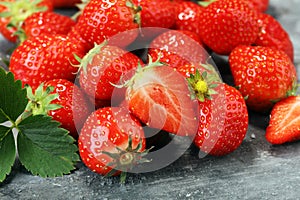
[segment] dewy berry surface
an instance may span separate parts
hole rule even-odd
[[[198,155],[199,151],[196,147],[186,147],[191,141],[176,135],[167,136],[163,133],[160,138],[161,144],[171,144],[172,149],[176,148],[175,154],[171,154],[166,150],[165,155],[170,157],[179,152],[181,156],[169,165],[158,170],[135,174],[127,174],[127,184],[120,186],[119,177],[106,178],[94,173],[81,163],[76,164],[76,168],[70,175],[54,178],[42,178],[31,174],[17,161],[13,167],[12,172],[3,183],[0,183],[0,199],[8,200],[15,199],[134,199],[224,199],[296,199],[300,197],[298,193],[300,172],[300,143],[296,142],[280,145],[272,145],[265,140],[265,132],[270,116],[249,111],[249,125],[246,137],[240,147],[232,153],[221,158],[204,155]],[[286,1],[283,5],[281,0],[270,0],[270,5],[267,12],[273,15],[279,21],[289,34],[294,45],[294,63],[298,73],[300,70],[300,61],[299,20],[300,16],[298,9],[300,5],[300,1]],[[220,57],[214,54],[215,61],[225,82],[232,83],[232,78],[226,64],[226,57]],[[6,41],[0,33],[0,65],[5,67],[9,52],[14,45]],[[64,13],[73,13],[66,9],[58,11]],[[159,151],[154,151],[157,157],[161,155]],[[146,134],[152,135],[150,128]],[[125,158],[129,154],[124,154]]]

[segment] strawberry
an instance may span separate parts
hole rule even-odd
[[[87,53],[81,61],[80,68],[80,76],[79,80],[81,88],[88,94],[90,98],[103,101],[111,101],[112,96],[114,97],[112,100],[120,102],[124,98],[124,94],[125,90],[116,88],[113,84],[118,85],[122,76],[137,68],[139,62],[142,62],[137,56],[118,47],[110,45],[105,42],[96,46]]]
[[[43,82],[53,79],[62,78],[72,81],[74,81],[78,69],[74,65],[78,63],[74,56],[75,53],[79,57],[83,57],[85,54],[85,48],[79,44],[77,44],[77,41],[71,39],[64,35],[43,35],[33,38],[27,39],[16,48],[12,54],[10,61],[9,70],[14,73],[16,79],[22,80],[23,85],[26,84],[30,85],[34,90]]]
[[[258,112],[268,112],[276,101],[284,98],[292,93],[297,80],[296,70],[294,65],[287,54],[282,51],[268,47],[256,46],[237,46],[231,53],[229,57],[229,62],[235,85],[238,87],[243,96],[247,97],[246,102],[249,108]]]
[[[194,144],[202,151],[211,155],[218,156],[229,154],[239,147],[243,140],[246,134],[248,126],[248,113],[245,101],[239,91],[228,85],[223,83],[216,69],[210,63],[200,65],[202,68],[191,65],[186,65],[177,69],[179,73],[186,77],[189,83],[191,91],[198,103],[198,129],[196,134],[193,139]]]
[[[58,94],[58,98],[54,99],[51,103],[60,105],[61,108],[54,110],[49,110],[48,115],[53,117],[53,119],[61,123],[61,127],[67,129],[74,138],[77,138],[81,128],[82,128],[83,124],[90,113],[91,109],[89,103],[84,94],[78,86],[71,82],[65,79],[55,79],[45,82],[44,86],[46,87],[50,86],[54,87],[53,94]]]
[[[132,3],[137,7],[141,7],[140,15],[141,27],[153,27],[170,28],[174,23],[175,12],[173,3],[169,0],[132,0]]]
[[[53,7],[56,8],[64,8],[75,7],[75,5],[81,2],[81,0],[52,0],[53,4]]]
[[[22,26],[23,29],[27,38],[34,37],[36,37],[42,34],[63,34],[67,35],[68,33],[75,24],[75,20],[74,22],[70,17],[58,14],[59,13],[49,12],[37,12],[26,18]]]
[[[257,16],[259,17],[260,31],[258,37],[255,42],[256,45],[263,46],[272,47],[284,51],[291,59],[293,62],[294,56],[294,54],[293,45],[290,39],[289,35],[277,20],[272,16],[264,13],[261,13]]]
[[[273,108],[271,112],[269,124],[266,130],[266,140],[272,144],[281,144],[289,142],[293,142],[299,140],[300,140],[300,96],[290,96],[276,103]]]
[[[255,10],[262,13],[263,12],[267,11],[267,10],[269,6],[269,0],[244,0],[248,6],[254,10]]]
[[[107,176],[113,176],[121,174],[121,181],[125,182],[125,173],[131,171],[134,166],[143,161],[142,157],[145,153],[145,141],[144,132],[138,120],[127,112],[127,110],[119,107],[106,107],[97,110],[92,113],[85,122],[78,139],[78,144],[80,156],[85,165],[94,172]]]
[[[211,3],[201,12],[201,16],[199,20],[200,25],[200,36],[203,42],[211,49],[218,54],[224,55],[228,55],[236,46],[241,45],[249,45],[253,44],[258,36],[259,28],[257,17],[257,12],[249,8],[243,1],[237,0],[218,0]]]
[[[130,80],[126,82],[125,86],[127,87],[126,94],[126,98],[129,109],[138,119],[149,127],[154,128],[183,136],[194,135],[197,128],[197,117],[194,111],[197,107],[197,105],[192,99],[186,79],[172,68],[167,66],[163,66],[158,60],[154,62],[150,59],[149,63],[145,67],[139,66],[137,71]]]
[[[149,45],[148,53],[152,58],[153,60],[157,60],[158,57],[160,57],[160,61],[165,63],[172,67],[176,68],[186,64],[191,63],[196,64],[205,62],[208,56],[208,55],[202,45],[201,41],[196,33],[190,31],[184,30],[170,30],[161,34],[155,38],[153,40]]]
[[[247,109],[246,104],[243,97],[239,91],[233,87],[226,84],[221,84],[215,89],[218,94],[214,94],[210,97],[213,99],[207,99],[203,102],[199,101],[199,124],[198,131],[193,141],[196,146],[200,148],[200,150],[211,155],[216,156],[223,156],[228,154],[232,152],[238,148],[241,144],[246,134],[248,127],[248,113]]]
[[[25,19],[35,12],[48,11],[52,11],[53,9],[53,5],[51,1],[51,0],[34,1],[34,0],[5,0],[0,2],[0,33],[7,39],[12,42],[16,42],[18,38],[14,35],[17,30],[21,27]]]
[[[258,12],[264,12],[268,9],[269,5],[269,0],[239,0],[242,1],[246,4],[253,10],[257,11]],[[218,0],[201,0],[199,4],[204,6],[210,3],[211,2],[216,1]]]
[[[102,43],[106,39],[108,39],[116,34],[131,30],[126,34],[119,38],[115,45],[123,47],[129,44],[134,41],[138,34],[138,29],[139,25],[136,21],[136,17],[138,10],[131,6],[128,6],[127,0],[110,1],[98,0],[91,0],[85,7],[81,14],[75,27],[82,38],[92,44],[96,43],[98,44]]]
[[[181,30],[188,30],[194,32],[199,35],[200,33],[200,25],[201,27],[200,19],[201,15],[200,14],[204,8],[193,2],[189,1],[183,1],[175,4],[175,15],[176,13],[174,29]]]

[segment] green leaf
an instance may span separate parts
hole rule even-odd
[[[27,118],[20,122],[18,126],[19,132],[17,142],[19,157],[20,161],[32,174],[41,176],[42,177],[50,177],[61,176],[68,173],[75,168],[75,164],[80,159],[77,153],[78,149],[76,145],[74,144],[75,140],[69,135],[67,130],[59,128],[59,123],[51,119],[51,117],[43,115],[37,115],[35,116],[31,116]]]
[[[13,74],[10,72],[7,73],[4,69],[0,67],[0,124],[9,120],[12,121],[16,121],[16,120],[24,111],[28,102],[27,98],[26,97],[26,89],[22,88],[22,84],[20,80],[15,81]]]
[[[4,181],[6,177],[11,171],[11,169],[14,163],[16,156],[16,151],[14,137],[12,132],[10,128],[8,127],[0,126],[0,182]]]

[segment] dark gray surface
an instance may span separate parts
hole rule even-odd
[[[248,133],[240,148],[231,154],[221,158],[207,157],[198,159],[198,150],[192,147],[179,159],[171,165],[163,169],[154,172],[143,174],[129,174],[127,185],[119,185],[119,178],[105,178],[93,173],[79,162],[78,169],[71,174],[63,177],[45,179],[30,175],[20,164],[16,163],[11,174],[4,183],[0,184],[0,200],[29,199],[300,199],[299,189],[300,183],[300,142],[297,142],[279,146],[273,146],[266,142],[264,135],[269,117],[250,112],[250,123]],[[275,15],[289,33],[295,46],[295,63],[299,72],[300,66],[300,42],[299,37],[300,27],[299,14],[300,1],[296,0],[283,1],[279,0],[270,0],[271,4],[269,12]],[[6,51],[8,44],[0,38],[0,52]]]

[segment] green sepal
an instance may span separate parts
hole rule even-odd
[[[43,12],[47,10],[47,6],[39,6],[37,5],[43,1],[41,0],[16,0],[18,1],[8,2],[0,2],[0,5],[6,7],[6,11],[1,13],[0,12],[0,17],[10,18],[10,26],[17,28],[17,29],[21,27],[25,19],[34,13],[39,12]]]
[[[84,74],[87,74],[87,67],[92,63],[94,56],[95,56],[100,53],[102,48],[106,45],[107,45],[108,41],[106,40],[100,44],[99,45],[95,43],[93,48],[89,50],[89,52],[81,59],[76,55],[74,55],[76,60],[79,61],[80,61],[80,64],[76,67],[78,67],[83,70]]]
[[[76,145],[74,144],[75,140],[69,135],[67,130],[59,128],[59,123],[48,116],[42,115],[37,115],[28,117],[20,122],[18,126],[19,133],[17,139],[17,144],[20,162],[24,165],[26,169],[30,171],[34,175],[38,175],[42,177],[52,177],[61,176],[65,174],[69,174],[75,167],[76,162],[79,161],[79,157],[77,153],[78,149]]]
[[[16,157],[16,149],[15,145],[14,136],[12,132],[11,128],[2,126],[0,126],[0,182],[3,182],[8,174],[10,173]]]
[[[203,7],[206,7],[212,3],[218,0],[210,0],[208,1],[197,1],[197,4]]]
[[[47,115],[49,110],[56,110],[62,107],[61,105],[57,104],[52,104],[51,102],[59,97],[60,96],[56,93],[52,94],[53,90],[54,92],[54,87],[50,86],[44,88],[44,83],[40,84],[38,88],[36,89],[34,95],[31,87],[27,85],[26,87],[27,91],[27,97],[29,101],[26,107],[26,111],[24,114],[27,115],[27,113],[34,115]],[[24,119],[24,115],[23,116]]]
[[[22,88],[22,84],[20,80],[15,81],[13,74],[11,72],[7,72],[2,68],[0,66],[0,119],[0,123],[2,123],[8,121],[15,122],[20,115],[22,114],[25,109],[28,102],[28,100],[26,97],[26,89]]]

